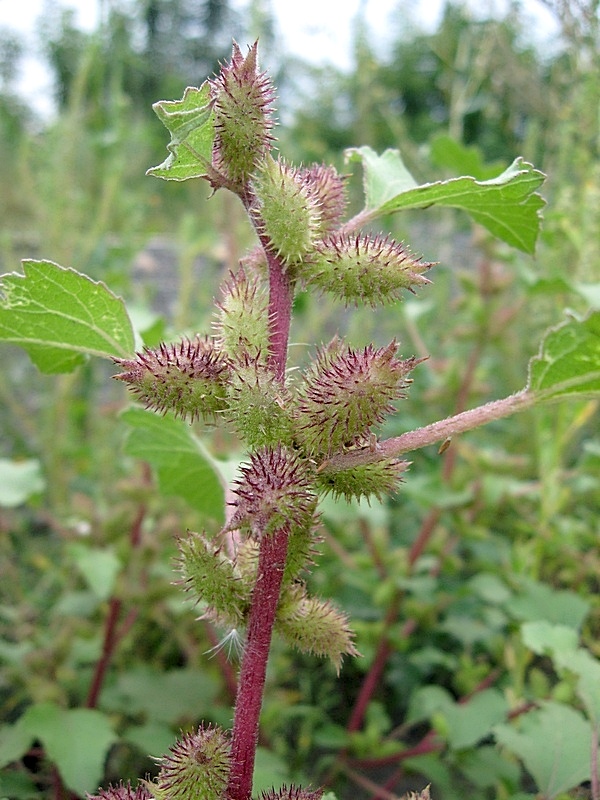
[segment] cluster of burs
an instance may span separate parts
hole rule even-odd
[[[268,78],[258,70],[256,45],[244,56],[236,45],[231,60],[208,86],[212,154],[201,175],[216,189],[232,191],[241,199],[259,240],[235,274],[228,275],[221,288],[211,335],[184,339],[140,352],[135,359],[118,361],[123,371],[118,376],[147,408],[172,413],[191,422],[205,421],[232,427],[249,455],[234,486],[231,514],[220,536],[192,534],[180,539],[180,567],[186,587],[199,597],[209,618],[232,628],[244,628],[250,606],[261,539],[285,528],[290,541],[274,628],[289,642],[303,651],[329,657],[338,669],[343,656],[357,653],[345,615],[328,602],[309,595],[302,576],[312,562],[318,526],[318,497],[328,493],[348,499],[383,495],[395,489],[407,463],[387,457],[343,469],[330,467],[335,454],[378,448],[374,430],[393,409],[393,402],[403,396],[418,358],[398,358],[396,341],[384,347],[353,348],[337,337],[319,350],[306,370],[286,369],[289,317],[295,292],[308,289],[330,294],[347,304],[374,306],[399,299],[401,292],[428,282],[423,274],[431,265],[414,257],[404,246],[384,236],[361,233],[342,220],[347,206],[344,179],[331,166],[294,167],[273,154],[273,88]],[[189,762],[205,771],[203,798],[220,797],[226,780],[226,735],[209,727],[183,739],[164,761],[158,779],[149,789],[156,798],[172,796]]]

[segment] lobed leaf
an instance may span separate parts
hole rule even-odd
[[[65,709],[49,702],[32,705],[14,725],[4,730],[3,742],[0,746],[0,764],[4,765],[24,754],[33,741],[38,740],[42,743],[47,755],[56,765],[67,788],[81,795],[94,790],[102,776],[107,753],[112,743],[117,739],[108,716],[97,710],[89,709]]]
[[[535,393],[540,402],[575,395],[582,397],[597,397],[600,392],[600,311],[595,311],[582,319],[573,318],[548,331],[541,344],[538,355],[531,359],[529,366],[528,391]]]
[[[488,689],[475,694],[467,703],[456,703],[446,706],[441,712],[447,723],[447,737],[450,747],[455,750],[467,749],[473,747],[481,740],[488,736],[492,727],[505,719],[508,708],[508,704],[502,693],[496,689]]]
[[[0,277],[0,340],[24,347],[35,365],[43,372],[52,374],[71,371],[84,362],[86,354],[107,358],[128,356],[134,351],[134,333],[123,300],[114,295],[103,283],[94,281],[72,269],[64,268],[50,261],[25,260],[23,264],[24,274],[10,274]]]
[[[206,177],[207,167],[211,164],[213,144],[215,136],[214,115],[210,98],[210,85],[205,81],[200,88],[187,87],[181,100],[173,101],[161,101],[153,104],[154,111],[171,134],[171,140],[167,147],[169,154],[163,163],[148,170],[146,174],[169,180],[181,181],[197,177]]]
[[[387,150],[379,156],[369,146],[346,150],[347,161],[359,161],[363,164],[366,207],[370,219],[410,208],[424,208],[434,204],[462,209],[499,239],[527,253],[533,253],[541,221],[540,211],[546,203],[536,191],[545,179],[545,175],[521,158],[517,158],[503,173],[489,180],[481,181],[466,176],[422,185],[418,185],[403,163],[400,153],[395,150]]]
[[[494,730],[497,741],[519,757],[535,780],[541,795],[549,800],[589,779],[590,775],[590,757],[591,727],[581,714],[568,706],[554,702],[544,702],[540,709],[527,713],[520,718],[517,726],[499,724]]]
[[[12,508],[20,505],[33,495],[43,492],[46,487],[46,483],[40,462],[35,459],[17,461],[1,458],[0,463],[0,507]]]

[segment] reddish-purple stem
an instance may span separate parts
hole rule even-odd
[[[380,638],[377,650],[369,670],[362,684],[347,725],[347,730],[351,732],[358,731],[362,724],[366,710],[378,685],[391,652],[391,646],[387,634],[388,630],[395,621],[398,614],[402,595],[397,593],[387,611],[383,627],[383,633]]]
[[[227,790],[228,800],[250,800],[256,748],[258,742],[260,717],[269,651],[288,547],[288,529],[281,529],[261,539],[256,581],[252,595],[246,641],[238,685],[231,744],[231,766]],[[293,295],[293,285],[281,262],[269,249],[267,241],[259,235],[267,257],[269,268],[269,321],[270,325],[269,348],[269,362],[278,380],[284,384]]]
[[[122,624],[118,628],[118,622],[122,609],[122,602],[120,598],[114,596],[110,599],[108,613],[105,621],[102,654],[96,665],[85,704],[87,708],[95,708],[97,703],[110,662],[118,643],[122,640],[133,624],[137,616],[137,610],[131,608]],[[129,540],[133,551],[141,545],[141,537],[142,525],[146,515],[146,506],[142,502],[139,506],[129,532]],[[143,479],[145,483],[150,483],[151,475],[149,466],[145,464],[143,468]]]
[[[269,362],[278,380],[283,383],[285,374],[293,295],[293,285],[288,274],[282,267],[276,256],[266,249],[269,266],[269,319],[270,325],[269,348]]]
[[[120,627],[116,627],[122,607],[122,601],[116,597],[110,599],[108,616],[106,620],[102,654],[96,665],[85,706],[89,708],[95,708],[102,688],[105,676],[118,643],[122,640],[137,618],[137,610],[131,609]]]
[[[593,723],[592,727],[591,748],[591,796],[592,800],[600,800],[600,775],[598,767],[598,750],[599,744],[598,725]]]
[[[498,420],[531,407],[537,402],[537,396],[525,389],[518,393],[463,412],[423,427],[377,443],[376,447],[367,447],[334,456],[322,463],[319,468],[320,472],[333,472],[397,457],[405,453],[421,448],[474,429],[490,422]]]
[[[253,771],[259,731],[259,722],[267,665],[272,633],[287,553],[288,532],[285,528],[264,536],[261,543],[256,581],[253,592],[247,632],[247,638],[238,686],[231,749],[231,768],[226,796],[231,800],[248,800],[251,796]]]

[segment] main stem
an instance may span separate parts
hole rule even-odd
[[[259,722],[272,634],[288,549],[288,528],[282,528],[263,537],[260,546],[256,581],[253,591],[247,631],[247,636],[242,663],[235,708],[231,749],[231,767],[227,790],[228,800],[250,800],[256,750],[259,732]],[[269,362],[278,380],[284,383],[293,294],[293,286],[280,261],[265,247],[269,266],[269,313],[270,333]]]
[[[231,749],[231,768],[227,792],[228,800],[248,800],[251,796],[256,747],[258,742],[260,714],[272,633],[287,553],[288,531],[284,528],[263,537],[260,549],[256,583],[253,592],[247,632],[247,638],[240,675],[235,710]]]

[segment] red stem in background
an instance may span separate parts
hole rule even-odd
[[[347,731],[352,732],[359,730],[362,724],[367,707],[379,683],[388,658],[391,652],[391,646],[387,634],[388,630],[397,618],[403,594],[398,592],[388,608],[384,622],[383,631],[379,641],[378,647],[369,670],[363,681],[358,695],[353,707],[351,715],[347,724]]]
[[[110,662],[119,643],[129,631],[137,616],[137,610],[131,608],[122,624],[118,627],[118,622],[122,609],[122,600],[114,595],[109,602],[109,608],[104,627],[104,635],[102,653],[96,665],[85,704],[85,708],[95,708],[97,703]],[[146,514],[146,505],[141,503],[129,530],[129,540],[132,550],[139,548],[141,543],[142,527]],[[144,485],[150,485],[152,479],[149,464],[143,464],[142,481]]]
[[[102,654],[96,665],[85,706],[87,708],[95,708],[102,688],[105,676],[118,643],[122,640],[133,624],[137,616],[137,609],[131,609],[120,627],[116,627],[122,608],[122,602],[120,598],[114,597],[110,599],[108,616],[106,620]]]

